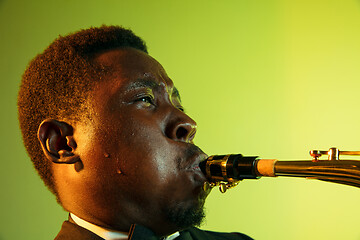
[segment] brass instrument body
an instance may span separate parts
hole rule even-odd
[[[360,188],[360,161],[354,160],[319,160],[315,162],[313,161],[277,161],[275,164],[275,176],[298,177],[303,177],[311,179],[315,179],[337,183],[358,187]]]
[[[279,161],[275,159],[259,159],[256,157],[245,157],[240,154],[220,155],[211,156],[199,166],[205,174],[209,182],[207,187],[219,186],[221,192],[225,192],[226,190],[235,186],[243,179],[258,179],[263,176],[272,177],[284,176],[289,177],[300,177],[325,181],[360,187],[360,161],[356,160],[339,160],[339,155],[360,155],[360,151],[340,151],[336,148],[331,148],[327,151],[311,150],[310,154],[313,158],[312,160],[290,161]],[[328,160],[318,160],[324,154],[328,155]]]

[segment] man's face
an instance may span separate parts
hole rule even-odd
[[[145,53],[131,48],[106,51],[95,57],[95,61],[111,69],[110,73],[97,83],[88,100],[91,119],[75,126],[74,137],[77,143],[77,152],[80,156],[83,165],[75,167],[80,183],[75,187],[81,194],[82,202],[74,213],[97,224],[121,230],[127,230],[131,223],[135,223],[150,227],[156,234],[163,235],[200,222],[203,216],[202,206],[207,195],[202,189],[205,178],[198,167],[198,163],[206,158],[205,154],[192,143],[196,129],[196,123],[184,113],[181,104],[179,94],[163,68],[158,62]]]

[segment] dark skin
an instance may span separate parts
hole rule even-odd
[[[208,192],[201,190],[206,179],[198,167],[199,162],[206,159],[206,155],[192,143],[196,130],[196,122],[183,112],[178,92],[163,68],[157,61],[145,53],[131,48],[110,50],[95,56],[94,61],[113,70],[103,80],[96,84],[86,103],[91,117],[77,121],[47,119],[41,124],[39,130],[39,139],[46,157],[51,161],[57,190],[64,208],[83,219],[100,226],[121,231],[128,231],[131,225],[135,223],[148,227],[158,236],[168,235],[185,227],[170,221],[167,213],[169,209],[175,212],[183,212],[190,208],[202,208]]]

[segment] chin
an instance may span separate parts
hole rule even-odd
[[[200,226],[205,218],[204,207],[202,206],[200,207],[193,207],[185,209],[183,209],[179,211],[175,211],[169,212],[169,220],[175,224],[179,229],[185,229],[194,226]]]
[[[169,222],[177,226],[179,230],[185,229],[194,226],[200,226],[203,222],[205,218],[205,214],[204,207],[205,200],[208,193],[202,192],[198,198],[189,202],[177,204],[177,205],[167,209],[166,212]]]

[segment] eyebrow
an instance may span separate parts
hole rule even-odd
[[[160,86],[160,84],[159,84],[153,80],[149,79],[137,79],[129,84],[126,88],[125,91],[126,92],[140,88],[150,88],[155,90],[159,88]],[[181,99],[180,94],[177,88],[173,86],[173,90],[172,95],[178,98],[181,103]]]
[[[125,91],[130,91],[139,88],[149,88],[154,89],[159,88],[159,84],[152,80],[146,79],[137,79],[137,80],[132,82],[126,87]]]
[[[173,93],[171,94],[175,95],[175,98],[176,96],[179,100],[181,104],[181,99],[180,94],[177,88],[175,86],[173,89]]]

